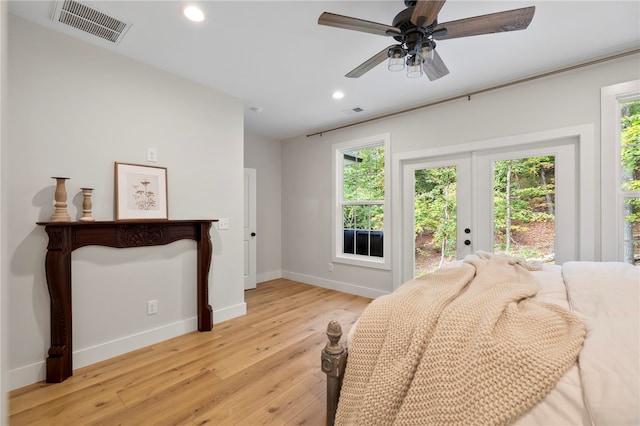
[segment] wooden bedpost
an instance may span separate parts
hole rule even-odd
[[[321,364],[322,370],[327,376],[327,417],[326,422],[327,426],[333,426],[334,424],[337,408],[347,355],[346,351],[339,343],[342,333],[341,325],[336,321],[332,321],[328,324],[326,333],[328,337],[329,341],[324,348],[321,355]]]

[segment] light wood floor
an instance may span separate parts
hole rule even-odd
[[[59,384],[38,383],[10,392],[9,397],[9,418],[11,426],[28,425],[236,425],[322,425],[325,421],[325,377],[320,368],[320,352],[326,341],[326,325],[331,319],[339,320],[345,333],[371,300],[283,279],[261,283],[256,290],[245,291],[248,315],[215,325],[211,332],[194,332],[74,371],[74,376]]]

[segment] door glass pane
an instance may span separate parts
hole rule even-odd
[[[494,231],[493,238],[494,244],[493,251],[528,259],[538,259],[548,263],[554,263],[555,257],[555,155],[504,160],[494,162],[494,192],[493,197]]]
[[[624,208],[625,219],[623,224],[624,228],[623,232],[624,238],[624,261],[636,265],[640,265],[640,197],[625,197]]]
[[[456,202],[457,182],[457,168],[452,166],[416,170],[414,176],[414,209],[415,267],[414,276],[420,276],[435,270],[444,265],[456,261],[456,226],[457,206]]]

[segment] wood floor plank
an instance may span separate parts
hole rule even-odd
[[[231,424],[236,419],[251,414],[247,407],[255,409],[270,402],[281,393],[298,383],[302,378],[312,374],[317,368],[320,350],[325,345],[325,339],[318,332],[308,338],[299,346],[295,348],[292,356],[290,350],[282,351],[275,354],[268,360],[273,367],[264,374],[260,364],[255,364],[245,371],[239,372],[221,383],[236,381],[242,388],[235,392],[226,394],[224,398],[218,398],[214,403],[201,407],[204,409],[192,420],[197,424]],[[252,381],[247,381],[247,377],[251,377]],[[262,373],[256,376],[258,370]]]
[[[320,370],[320,350],[326,343],[325,329],[329,320],[336,319],[341,323],[345,334],[371,300],[285,279],[278,279],[259,284],[257,289],[246,291],[247,315],[215,325],[211,332],[193,332],[74,371],[74,375],[61,384],[37,383],[9,393],[9,421],[12,426],[33,425],[169,425],[192,426],[207,424],[224,425],[324,425],[326,391],[324,374]]]
[[[55,399],[33,409],[26,410],[10,416],[10,425],[53,425],[57,424],[76,425],[88,424],[92,419],[99,418],[121,411],[124,406],[118,397],[112,390],[101,388],[99,384]],[[85,395],[85,390],[89,390],[90,396]],[[94,388],[100,388],[97,392]]]
[[[225,378],[239,371],[264,359],[272,354],[290,347],[305,337],[324,332],[329,321],[334,320],[347,322],[355,320],[352,313],[341,310],[335,310],[316,315],[307,322],[289,322],[271,329],[262,335],[254,338],[242,345],[238,345],[233,356],[223,356],[215,358],[211,368],[220,378]]]
[[[58,384],[47,384],[42,382],[11,392],[11,411],[16,413],[72,393],[83,391],[86,396],[102,388],[93,386],[99,384],[104,387],[108,382],[108,386],[116,388],[150,375],[158,374],[156,362],[162,362],[203,343],[212,341],[210,337],[206,337],[203,333],[194,332],[161,343],[130,352],[121,356],[100,362],[87,367],[75,370],[73,375],[62,383]]]
[[[92,424],[99,425],[173,425],[187,422],[202,403],[208,399],[208,392],[219,383],[219,379],[208,370],[204,370],[198,374],[188,378],[143,401],[134,404],[128,405],[116,413],[102,418]],[[176,403],[178,396],[180,402]]]
[[[156,374],[134,382],[118,391],[117,394],[122,402],[127,405],[130,405],[141,402],[163,392],[168,389],[188,379],[196,376],[205,370],[210,371],[206,368],[210,364],[210,360],[204,355],[196,355],[193,359],[190,353],[190,361],[164,371],[160,374]],[[216,375],[215,377],[218,381],[220,380]]]
[[[263,426],[267,425],[276,426],[280,426],[293,417],[297,415],[315,401],[318,396],[313,393],[313,388],[322,385],[316,377],[309,375],[272,399],[266,404],[258,408],[245,418],[233,423],[240,426]]]
[[[305,407],[298,413],[294,415],[284,423],[281,424],[284,426],[326,426],[326,392],[320,396],[316,397],[309,405]]]

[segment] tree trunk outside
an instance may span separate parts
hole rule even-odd
[[[553,202],[550,195],[548,191],[546,191],[545,194],[546,205],[547,209],[547,213],[552,216],[554,215],[554,207]],[[541,186],[546,189],[547,181],[546,183],[546,178],[543,167],[540,170]]]

